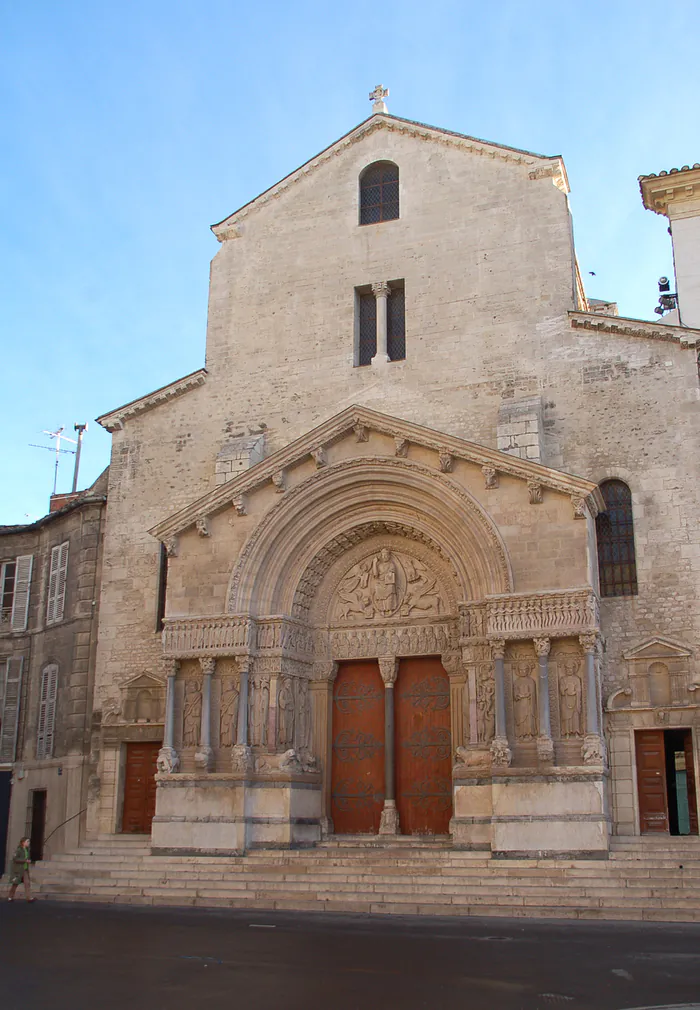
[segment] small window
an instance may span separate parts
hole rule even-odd
[[[600,488],[607,509],[597,516],[596,523],[598,558],[601,596],[605,597],[637,595],[637,580],[631,491],[628,486],[621,480],[609,480],[601,483]]]
[[[33,555],[21,555],[14,559],[0,563],[0,625],[9,625],[11,631],[24,631],[27,626]]]
[[[376,314],[376,300],[371,288],[361,288],[356,290],[357,334],[357,349],[356,362],[358,366],[370,365],[377,349]]]
[[[360,225],[378,223],[399,218],[399,171],[398,166],[391,162],[384,161],[375,163],[367,167],[360,176]]]
[[[391,361],[405,360],[406,354],[405,325],[405,301],[403,281],[390,282],[390,292],[387,302],[387,352]]]
[[[156,625],[156,633],[162,632],[164,624],[166,606],[167,590],[168,560],[167,550],[164,544],[160,544],[157,596]]]
[[[66,587],[67,570],[69,547],[69,542],[67,541],[62,544],[53,548],[51,554],[46,620],[47,624],[57,623],[63,619]]]

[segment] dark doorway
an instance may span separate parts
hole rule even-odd
[[[7,851],[7,835],[9,827],[9,818],[11,791],[12,772],[9,771],[5,772],[0,772],[0,875],[4,870]]]
[[[666,782],[668,799],[669,831],[671,835],[681,835],[698,834],[698,822],[692,742],[692,730],[686,729],[664,731]]]
[[[46,820],[47,790],[33,790],[31,794],[31,816],[30,839],[30,857],[32,862],[43,860]]]
[[[688,729],[673,730],[645,730],[636,732],[635,736],[640,819],[641,833],[668,833],[672,835],[698,834],[697,795],[695,777],[692,730]]]
[[[384,799],[384,684],[381,677],[377,659],[341,663],[334,683],[331,788],[331,814],[335,832],[339,834],[378,833]]]

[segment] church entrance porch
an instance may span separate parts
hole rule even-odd
[[[401,659],[390,658],[340,663],[333,690],[331,780],[331,816],[335,834],[373,834],[448,835],[452,808],[452,776],[449,679],[438,657],[414,657]]]
[[[673,835],[698,835],[697,795],[694,770],[692,729],[674,729],[670,730],[640,730],[635,733],[635,742],[640,824],[641,833],[667,833]]]

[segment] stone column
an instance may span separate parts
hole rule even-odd
[[[495,692],[495,734],[491,745],[492,761],[495,766],[510,766],[512,759],[512,755],[509,745],[506,724],[505,683],[504,657],[505,653],[505,640],[501,639],[491,640],[491,651],[494,664]]]
[[[467,679],[462,658],[459,652],[452,652],[441,655],[441,662],[448,675],[450,686],[451,743],[453,755],[459,747],[463,747],[465,740],[464,691]]]
[[[338,671],[338,663],[333,661],[324,661],[314,665],[314,679],[310,684],[314,706],[313,738],[315,755],[321,766],[323,795],[323,811],[321,819],[321,832],[323,837],[328,837],[334,830],[331,814],[332,731],[332,717],[333,687]]]
[[[216,659],[207,657],[199,660],[202,671],[202,698],[201,717],[200,746],[195,754],[195,764],[205,771],[211,771],[214,764],[214,754],[211,744],[211,699],[212,679],[216,665]]]
[[[248,772],[252,767],[252,755],[249,743],[248,731],[249,719],[248,715],[249,709],[249,659],[239,660],[239,702],[236,744],[232,749],[231,758],[232,770],[236,772]]]
[[[179,769],[180,761],[174,745],[175,682],[179,668],[179,659],[165,660],[166,674],[166,693],[164,735],[163,744],[159,752],[157,760],[157,766],[160,773],[165,774],[175,773]]]
[[[548,670],[548,657],[550,650],[550,640],[546,638],[539,638],[534,640],[534,646],[538,659],[538,717],[539,733],[537,743],[537,752],[539,760],[546,763],[552,763],[554,759],[554,748],[551,730]]]
[[[400,831],[398,812],[396,806],[395,781],[395,766],[394,743],[395,736],[394,719],[394,688],[398,671],[398,659],[393,656],[378,658],[380,671],[385,688],[385,798],[379,830],[379,834],[386,835],[398,835]]]
[[[389,362],[388,345],[387,304],[390,288],[387,282],[383,281],[372,284],[372,290],[376,300],[376,318],[377,350],[375,355],[372,359],[373,363]]]
[[[580,635],[579,640],[585,655],[586,689],[586,728],[582,752],[583,763],[587,765],[604,765],[606,760],[605,744],[601,734],[601,725],[597,684],[596,665],[596,656],[598,641],[598,633],[593,632]]]

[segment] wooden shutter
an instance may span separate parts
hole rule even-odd
[[[46,666],[42,673],[39,715],[37,737],[37,750],[36,755],[38,759],[51,757],[53,753],[58,675],[58,665],[54,663]]]
[[[27,625],[33,558],[32,554],[16,557],[15,581],[11,620],[11,631],[24,631]]]
[[[23,664],[23,657],[7,658],[4,676],[4,691],[2,711],[2,721],[0,727],[0,763],[12,763],[15,759],[21,695],[21,688]]]
[[[67,541],[62,544],[53,548],[51,554],[46,620],[48,624],[57,622],[63,619],[69,546],[69,542]]]

